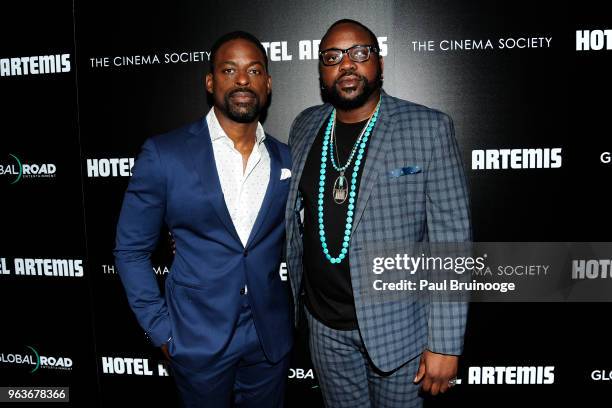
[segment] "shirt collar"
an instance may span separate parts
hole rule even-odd
[[[214,112],[215,110],[213,106],[210,110],[206,117],[207,122],[209,129],[211,139],[213,142],[220,139],[224,139],[232,143],[233,147],[233,141],[229,138],[219,122],[215,113]],[[262,143],[265,139],[266,135],[262,126],[258,121],[256,132],[256,140],[258,145]]]

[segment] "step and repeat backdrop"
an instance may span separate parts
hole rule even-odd
[[[119,404],[177,406],[177,396],[168,366],[159,350],[150,345],[129,308],[112,256],[116,222],[133,163],[145,139],[202,118],[209,110],[204,81],[213,41],[226,32],[243,29],[256,35],[267,49],[273,81],[272,101],[262,125],[270,133],[286,143],[291,122],[304,108],[320,103],[317,64],[319,39],[332,22],[349,17],[368,25],[378,37],[384,59],[384,88],[388,94],[442,110],[452,116],[470,186],[475,242],[609,242],[612,223],[608,194],[612,172],[610,121],[612,20],[590,2],[474,1],[211,1],[143,2],[66,0],[2,5],[0,16],[0,130],[0,194],[3,224],[0,253],[0,387],[68,387],[69,401],[60,406],[113,407]],[[612,352],[608,346],[610,302],[583,297],[580,302],[480,302],[471,304],[458,385],[445,395],[426,399],[426,406],[491,406],[520,403],[530,406],[579,398],[588,406],[606,406],[604,398],[612,388]],[[288,379],[287,407],[323,407],[322,400],[303,333],[298,333]],[[170,240],[162,240],[153,257],[155,273],[162,288],[173,262]],[[588,276],[607,279],[612,252],[598,264],[602,273]],[[285,282],[287,273],[283,263],[278,273]],[[543,271],[527,268],[531,276]]]

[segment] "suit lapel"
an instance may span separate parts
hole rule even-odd
[[[277,146],[267,137],[264,141],[270,160],[270,175],[268,184],[265,195],[256,219],[248,239],[246,247],[248,247],[254,242],[266,219],[271,207],[275,204],[276,193],[275,193],[280,182],[281,168],[281,158]]]
[[[205,196],[210,202],[216,213],[219,219],[233,238],[242,245],[226,205],[217,170],[214,155],[211,138],[209,132],[206,118],[203,118],[200,128],[192,131],[191,136],[188,140],[189,147],[188,154],[197,173]]]
[[[292,177],[288,200],[286,215],[289,225],[287,237],[290,243],[295,230],[295,216],[294,212],[299,188],[299,184],[308,155],[316,137],[323,123],[333,109],[331,105],[325,104],[311,114],[311,117],[304,120],[304,126],[294,135],[295,145],[291,147],[293,165],[292,166]]]
[[[332,110],[331,105],[324,105],[314,116],[304,128],[303,132],[299,136],[299,142],[295,157],[294,156],[295,163],[294,167],[296,171],[295,177],[293,181],[298,185],[309,153],[312,146],[320,129]]]
[[[355,208],[355,213],[352,231],[354,232],[362,216],[380,170],[384,167],[385,159],[389,144],[385,139],[392,131],[390,116],[390,108],[389,104],[391,101],[387,95],[383,93],[378,120],[373,130],[368,147]]]

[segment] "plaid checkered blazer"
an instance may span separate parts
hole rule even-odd
[[[471,238],[471,226],[467,185],[452,121],[445,113],[390,96],[383,92],[378,120],[370,139],[357,198],[349,250],[350,272],[359,329],[368,354],[376,367],[385,372],[393,370],[422,353],[426,348],[437,353],[458,355],[462,352],[468,305],[463,302],[445,302],[415,301],[408,294],[385,301],[368,299],[366,284],[372,281],[372,259],[365,254],[368,244],[387,242],[469,242]],[[287,264],[296,313],[296,323],[301,305],[300,295],[303,269],[302,264],[303,247],[299,214],[301,202],[298,186],[308,153],[319,130],[332,111],[330,103],[305,109],[295,120],[291,128],[289,140],[292,156],[292,176],[286,213],[287,233]],[[406,168],[420,170],[402,172]]]

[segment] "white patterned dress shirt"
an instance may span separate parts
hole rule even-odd
[[[206,118],[211,138],[217,171],[226,204],[235,228],[242,243],[245,247],[262,204],[269,181],[270,173],[270,158],[264,142],[265,134],[262,125],[258,123],[256,131],[256,141],[247,163],[246,167],[243,172],[243,161],[241,153],[235,149],[233,141],[229,138],[221,126],[212,107]]]

